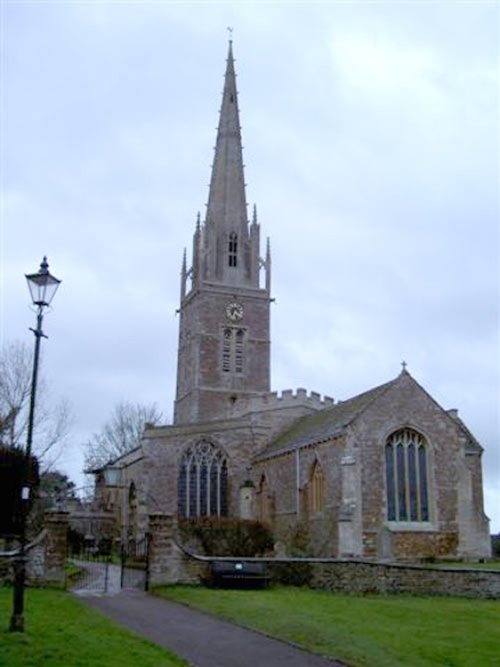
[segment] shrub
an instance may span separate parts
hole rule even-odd
[[[309,586],[311,582],[313,573],[311,564],[307,562],[292,562],[288,563],[275,563],[272,567],[272,576],[274,580],[285,585],[298,586]],[[309,552],[309,532],[306,523],[300,523],[290,528],[286,541],[287,552],[292,557],[301,557],[306,558],[311,555]]]
[[[233,518],[222,518],[206,517],[198,519],[187,519],[179,521],[179,532],[183,542],[191,545],[195,544],[194,548],[200,548],[205,556],[224,556],[247,557],[260,556],[273,549],[273,537],[269,528],[264,524],[258,521]]]
[[[22,529],[23,518],[28,516],[32,506],[35,494],[39,481],[38,462],[35,457],[26,458],[24,450],[17,448],[10,448],[2,446],[0,450],[0,506],[3,510],[0,514],[0,535],[5,536],[19,535]],[[30,493],[29,500],[22,500],[22,488],[26,485],[30,487]]]

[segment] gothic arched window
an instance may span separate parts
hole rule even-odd
[[[228,265],[231,267],[237,267],[237,248],[238,244],[237,235],[235,232],[231,232],[229,236],[228,251]]]
[[[316,461],[313,467],[310,481],[311,485],[311,496],[310,494],[311,509],[313,513],[321,512],[324,510],[325,500],[325,481],[323,471],[319,461]]]
[[[185,450],[180,463],[178,481],[178,513],[180,517],[189,518],[195,518],[203,516],[227,516],[227,492],[228,480],[227,459],[224,453],[208,441],[203,440]]]
[[[402,429],[389,436],[385,448],[385,459],[387,498],[387,517],[389,521],[410,522],[424,522],[429,521],[428,474],[428,448],[426,440],[422,435],[411,429]]]

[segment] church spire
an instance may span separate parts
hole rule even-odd
[[[214,159],[211,178],[206,220],[207,226],[214,226],[217,230],[217,235],[235,233],[242,239],[248,235],[247,224],[247,212],[243,166],[241,137],[232,41],[230,41],[227,62],[222,103],[220,113]]]
[[[177,385],[174,424],[194,423],[226,418],[234,414],[236,401],[270,391],[270,250],[264,261],[260,258],[260,228],[255,207],[251,223],[247,217],[247,213],[235,71],[231,41],[229,47],[206,216],[203,223],[198,216],[193,241],[193,261],[191,270],[183,265],[181,275],[182,283],[190,282],[190,292],[184,286],[181,291]],[[264,266],[266,273],[265,287],[260,287],[260,271]]]

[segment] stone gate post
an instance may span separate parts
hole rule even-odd
[[[149,515],[150,546],[149,551],[149,580],[151,586],[164,584],[183,583],[198,583],[197,568],[190,565],[189,559],[177,545],[174,538],[176,523],[174,516],[162,513],[154,513]]]
[[[45,528],[47,532],[45,543],[45,567],[44,578],[47,583],[64,586],[65,582],[65,566],[67,555],[68,512],[60,511],[52,511],[46,513],[45,522]]]

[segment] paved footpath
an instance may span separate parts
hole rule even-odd
[[[240,627],[185,606],[132,589],[128,589],[116,594],[99,595],[85,594],[82,600],[87,604],[99,610],[120,624],[157,644],[169,649],[189,662],[192,667],[290,667],[346,667],[342,663],[309,653],[289,644]]]

